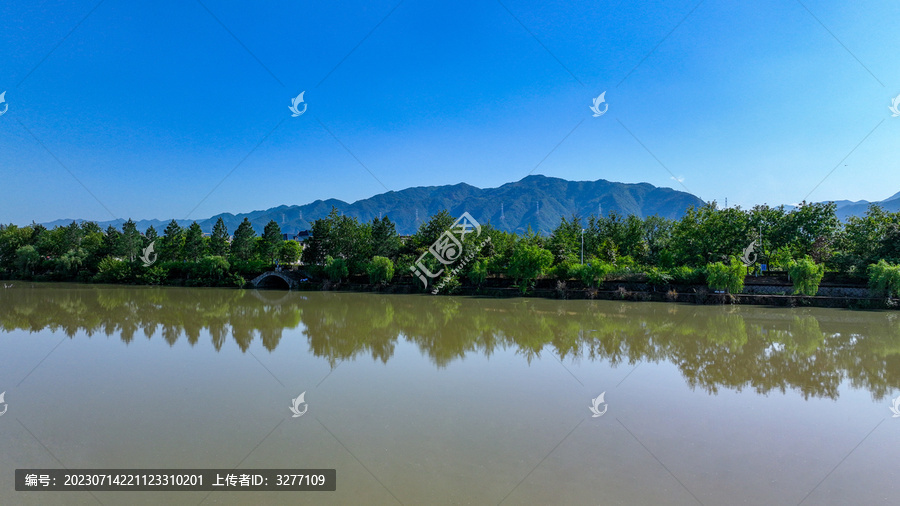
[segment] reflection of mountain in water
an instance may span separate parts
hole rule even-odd
[[[879,399],[900,386],[900,321],[897,314],[832,310],[809,311],[744,307],[733,308],[646,303],[629,303],[519,299],[511,300],[335,293],[279,293],[216,289],[98,287],[78,285],[39,285],[0,291],[0,330],[62,331],[72,338],[77,331],[117,335],[127,344],[139,331],[150,339],[158,333],[172,346],[182,335],[193,345],[206,333],[218,351],[230,335],[244,352],[257,337],[270,352],[275,350],[285,329],[302,328],[314,355],[326,358],[333,365],[340,361],[366,355],[386,363],[392,357],[398,338],[413,343],[440,368],[473,352],[490,356],[496,349],[512,349],[530,361],[545,354],[586,362],[606,361],[612,364],[665,361],[677,364],[689,385],[714,393],[720,388],[752,388],[761,393],[794,389],[806,396],[837,398],[839,385],[844,379]]]

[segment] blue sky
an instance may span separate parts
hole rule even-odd
[[[13,1],[0,4],[0,89],[9,108],[0,121],[0,222],[25,224],[63,218],[107,219],[200,218],[334,198],[353,201],[389,190],[463,182],[492,188],[533,173],[575,180],[642,182],[688,190],[704,199],[741,205],[794,203],[803,200],[880,200],[900,191],[900,121],[887,110],[900,91],[900,3],[893,1],[766,0],[742,4],[718,1],[608,2],[466,1],[264,2],[257,6],[219,0],[138,2],[82,0],[31,2]],[[609,112],[595,119],[589,109],[593,98],[605,91]],[[287,106],[303,90],[308,110],[293,118]]]

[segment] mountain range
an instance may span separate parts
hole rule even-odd
[[[466,211],[481,223],[491,223],[494,227],[507,231],[521,233],[528,229],[547,234],[559,224],[561,217],[575,215],[584,218],[613,211],[622,215],[657,216],[673,219],[681,217],[689,206],[702,206],[704,201],[689,193],[643,183],[631,184],[606,181],[572,181],[532,174],[517,182],[508,183],[496,188],[479,188],[463,183],[452,185],[409,188],[380,194],[351,203],[335,199],[319,200],[303,205],[284,205],[268,209],[239,214],[223,213],[204,220],[196,220],[204,232],[209,233],[218,218],[222,218],[231,234],[244,218],[248,219],[259,234],[270,220],[276,221],[284,233],[290,234],[310,229],[314,220],[324,217],[335,207],[343,214],[366,222],[383,215],[391,218],[401,235],[411,234],[431,216],[446,208],[455,218]],[[138,230],[145,231],[151,224],[160,235],[171,220],[136,220]],[[43,223],[47,228],[72,223],[71,219]],[[121,227],[122,219],[97,223],[104,228],[111,225]],[[188,226],[194,220],[176,220],[181,226]]]
[[[833,201],[837,206],[836,213],[839,219],[844,220],[850,216],[864,216],[870,204],[877,204],[886,211],[893,212],[900,211],[900,191],[892,196],[881,201],[871,202],[863,200],[857,201],[847,201],[849,200]]]
[[[261,233],[270,220],[276,221],[284,233],[290,234],[311,229],[314,220],[325,217],[334,206],[343,214],[366,222],[381,216],[388,216],[396,225],[398,233],[405,236],[414,233],[422,222],[445,208],[456,218],[466,211],[481,223],[491,223],[494,227],[511,232],[522,233],[530,229],[547,235],[559,224],[561,217],[603,215],[613,211],[621,215],[644,217],[655,215],[671,219],[679,219],[690,206],[703,206],[705,201],[689,193],[643,183],[636,184],[613,182],[601,179],[594,181],[572,181],[540,175],[530,175],[519,181],[505,184],[496,188],[479,188],[463,183],[452,185],[407,188],[399,191],[390,191],[351,203],[335,199],[319,200],[303,205],[287,205],[239,214],[224,213],[197,221],[204,232],[209,233],[220,216],[232,234],[244,218],[248,218],[257,233]],[[864,215],[870,201],[835,201],[839,219]],[[135,221],[142,232],[152,225],[160,235],[172,219]],[[900,192],[882,201],[874,202],[889,212],[900,211]],[[71,223],[73,219],[64,219],[42,224],[48,228]],[[121,227],[122,220],[98,222],[103,229],[110,225]],[[186,228],[194,220],[175,220]]]

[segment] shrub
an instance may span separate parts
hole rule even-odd
[[[571,262],[567,260],[558,264],[552,269],[552,273],[553,277],[560,281],[564,281],[570,279],[580,265]]]
[[[123,283],[127,281],[130,276],[130,267],[126,261],[108,256],[101,260],[98,266],[98,272],[95,279],[100,282],[111,283]]]
[[[652,267],[647,270],[648,280],[649,284],[656,286],[660,286],[667,285],[674,279],[672,275],[667,272],[667,271],[659,269],[655,267]]]
[[[390,282],[394,275],[394,263],[388,258],[380,256],[374,256],[367,267],[367,272],[369,277],[370,283],[374,284],[381,283],[386,283]]]
[[[225,285],[230,284],[229,276],[230,266],[229,262],[222,256],[205,256],[198,261],[190,264],[190,270],[195,284],[210,286]]]
[[[888,263],[882,258],[878,263],[869,265],[867,271],[869,279],[869,286],[872,291],[881,296],[892,297],[900,296],[900,265],[893,265]]]
[[[138,271],[137,278],[138,282],[142,284],[153,285],[161,285],[168,278],[168,272],[162,265],[153,265],[152,266],[144,268]]]
[[[800,260],[791,262],[788,267],[788,271],[794,285],[794,294],[801,294],[811,296],[816,295],[820,283],[824,275],[824,265],[816,263],[808,256]]]
[[[700,268],[694,268],[687,266],[680,266],[670,271],[674,283],[679,284],[699,284],[704,282],[704,270]]]
[[[519,282],[522,293],[526,292],[529,285],[539,276],[543,274],[553,262],[553,254],[547,250],[535,245],[531,245],[524,241],[521,241],[515,246],[508,270],[508,274]]]
[[[574,266],[574,274],[587,286],[593,288],[604,282],[606,278],[616,268],[611,264],[595,258],[583,265],[578,265]]]
[[[349,275],[349,269],[346,260],[342,258],[334,258],[328,255],[326,258],[325,272],[331,282],[338,282],[345,278]]]
[[[730,293],[738,293],[743,290],[746,268],[744,264],[735,257],[731,255],[729,264],[725,264],[721,262],[712,263],[707,265],[707,282],[710,289],[717,290],[724,290]]]
[[[479,286],[484,282],[487,276],[488,269],[487,268],[487,263],[483,260],[478,260],[472,264],[472,268],[468,274],[468,278],[474,285]]]
[[[769,260],[769,270],[775,270],[788,271],[790,266],[793,261],[790,250],[786,247],[782,246],[770,255]]]

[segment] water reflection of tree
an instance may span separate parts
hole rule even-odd
[[[714,393],[723,388],[739,390],[749,388],[761,393],[794,390],[807,397],[837,397],[842,380],[870,391],[874,398],[882,398],[900,385],[900,317],[893,313],[707,307],[649,303],[628,304],[599,301],[556,301],[537,299],[488,299],[331,293],[291,294],[271,299],[249,291],[210,289],[183,289],[40,285],[36,288],[0,291],[0,330],[59,331],[73,338],[77,333],[118,335],[127,345],[141,332],[149,339],[158,334],[171,346],[184,336],[192,346],[207,332],[216,350],[221,350],[230,336],[243,352],[257,337],[270,352],[278,346],[285,329],[303,327],[311,352],[333,364],[366,355],[385,364],[393,356],[398,338],[413,344],[439,368],[475,353],[490,357],[497,349],[510,349],[530,362],[551,353],[561,360],[588,363],[604,361],[612,365],[667,361],[676,364],[690,386]]]

